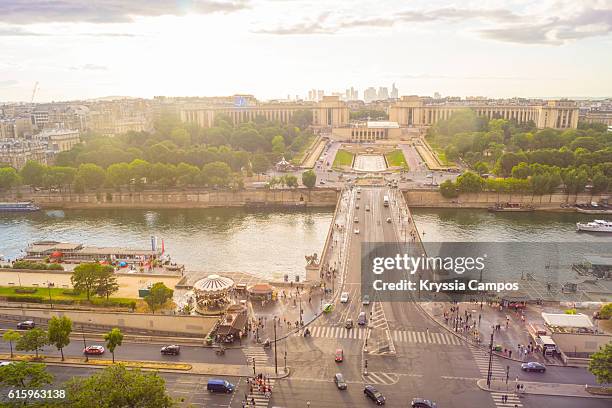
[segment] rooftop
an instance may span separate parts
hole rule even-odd
[[[544,313],[544,311],[541,315],[545,322],[549,326],[555,327],[572,328],[592,328],[593,324],[587,315],[581,314],[562,314]]]

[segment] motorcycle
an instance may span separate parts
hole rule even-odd
[[[307,337],[311,335],[309,328],[308,330],[307,328],[304,332],[304,337]]]
[[[218,355],[224,355],[225,353],[225,348],[221,347],[223,348],[220,348],[214,351]]]
[[[268,338],[264,343],[263,345],[264,349],[270,348],[271,346],[270,340]]]

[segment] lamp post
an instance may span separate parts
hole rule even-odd
[[[492,362],[494,334],[494,327],[492,327],[492,329],[489,350],[489,360],[487,376],[487,385],[490,389],[491,382],[492,372]]]
[[[84,348],[85,357],[85,361],[88,362],[88,354],[86,352],[86,344],[85,333],[84,326],[85,325],[81,324],[82,333]]]
[[[278,375],[277,352],[277,332],[276,328],[277,318],[278,317],[274,316],[274,354],[275,370],[275,374]]]

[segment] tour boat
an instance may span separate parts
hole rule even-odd
[[[39,211],[40,207],[32,202],[0,202],[0,212],[26,212]]]
[[[513,203],[497,203],[488,209],[491,212],[530,212],[535,210],[535,208],[529,204]]]
[[[596,220],[586,223],[579,223],[581,222],[576,223],[577,231],[598,232],[603,232],[612,233],[612,222],[603,220]]]

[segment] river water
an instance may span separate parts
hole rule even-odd
[[[188,270],[207,272],[248,272],[263,276],[304,274],[305,254],[321,253],[333,214],[332,210],[247,211],[243,209],[122,210],[90,210],[42,211],[37,213],[0,214],[0,253],[11,260],[22,254],[22,250],[30,243],[37,240],[53,240],[75,242],[101,246],[120,246],[145,249],[150,247],[150,235],[156,235],[164,240],[166,250],[176,262],[184,263]],[[517,213],[493,214],[480,210],[436,210],[414,209],[414,216],[419,230],[425,232],[424,241],[547,242],[612,242],[612,236],[575,233],[575,222],[592,220],[592,216],[570,213]]]

